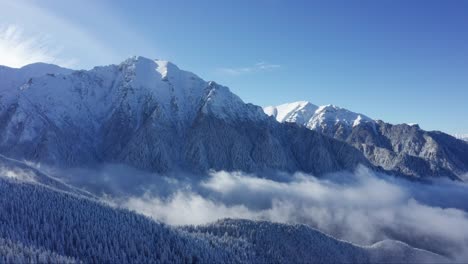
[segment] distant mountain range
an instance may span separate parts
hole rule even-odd
[[[245,103],[225,87],[213,82],[207,82],[167,61],[152,60],[141,57],[133,57],[120,64],[94,68],[89,71],[75,71],[63,74],[62,68],[47,69],[45,75],[26,79],[25,83],[15,89],[1,83],[1,91],[8,90],[0,100],[0,152],[7,156],[61,166],[85,166],[107,162],[125,163],[143,169],[159,172],[166,172],[177,168],[195,172],[206,171],[210,169],[223,170],[261,171],[265,170],[302,171],[313,173],[318,175],[339,170],[352,170],[359,164],[371,165],[363,155],[347,144],[325,136],[317,132],[278,123],[264,114],[261,107]],[[41,68],[45,65],[38,64],[31,66]],[[23,72],[23,67],[15,71]]]
[[[455,180],[468,171],[468,144],[449,135],[438,131],[425,131],[415,124],[402,124],[394,125],[378,120],[374,120],[362,114],[357,113],[333,105],[317,106],[309,102],[302,101],[275,106],[269,106],[264,108],[265,113],[273,117],[279,122],[296,124],[348,143],[363,153],[370,162],[386,170],[395,171],[416,177],[435,176],[446,176]]]
[[[150,171],[163,172],[179,169],[195,172],[211,170],[239,170],[249,172],[276,170],[291,172],[302,171],[318,175],[341,170],[353,170],[359,164],[408,176],[422,177],[433,176],[445,176],[455,179],[468,171],[468,144],[444,133],[423,131],[416,125],[392,125],[331,105],[319,107],[307,102],[301,102],[264,108],[245,103],[227,88],[214,82],[207,82],[192,73],[181,70],[170,62],[139,57],[132,57],[118,65],[101,66],[88,71],[74,71],[47,64],[32,64],[19,69],[4,67],[0,70],[0,122],[0,153],[8,157],[23,159],[64,167],[90,166],[106,162],[123,163]]]

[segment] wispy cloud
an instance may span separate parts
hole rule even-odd
[[[222,73],[232,75],[237,75],[253,73],[258,72],[269,71],[277,69],[281,67],[281,65],[277,64],[272,64],[265,62],[259,62],[251,66],[246,67],[226,68],[221,68],[217,70]]]
[[[72,59],[68,60],[59,59],[61,48],[57,45],[46,35],[34,35],[26,34],[22,28],[16,25],[11,24],[7,25],[0,25],[0,64],[12,67],[19,67],[36,62],[42,62],[58,64],[62,66],[69,67],[73,66],[74,62]]]

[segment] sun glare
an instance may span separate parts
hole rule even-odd
[[[53,63],[57,61],[53,53],[47,45],[47,41],[45,37],[41,37],[27,36],[22,29],[15,25],[0,26],[0,57],[2,61],[2,64],[10,67],[21,67],[28,64],[36,62],[46,62]]]

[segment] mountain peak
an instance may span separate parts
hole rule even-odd
[[[18,89],[32,78],[40,77],[48,74],[51,75],[61,74],[65,75],[73,72],[73,70],[61,67],[53,64],[41,63],[35,63],[27,65],[20,68],[12,68],[5,66],[0,66],[0,90],[5,96],[10,98],[15,96],[15,92],[14,91]]]
[[[276,106],[269,106],[264,108],[264,112],[268,115],[275,117],[279,122],[287,122],[302,123],[309,119],[317,109],[319,107],[307,101],[298,101],[296,102],[288,103]]]
[[[151,72],[156,72],[160,74],[162,79],[167,78],[169,75],[176,74],[181,71],[176,65],[169,61],[165,60],[155,59],[151,59],[141,56],[134,56],[127,59],[120,64],[120,66],[133,71],[136,73]]]
[[[268,115],[275,117],[280,122],[285,122],[296,123],[307,127],[313,129],[323,128],[338,125],[343,125],[347,127],[352,127],[358,125],[362,122],[373,122],[372,119],[362,114],[356,113],[332,104],[317,106],[307,101],[297,101],[299,102],[288,103],[276,106],[265,107],[264,112]]]
[[[56,69],[63,68],[57,65],[53,64],[46,63],[40,62],[35,62],[37,63],[33,63],[25,65],[18,69],[26,70],[43,68],[47,68],[52,69],[50,68]]]
[[[155,63],[155,60],[147,58],[148,57],[138,56],[133,56],[131,57],[130,57],[124,61],[123,60],[122,64],[133,65],[141,64],[146,63]]]

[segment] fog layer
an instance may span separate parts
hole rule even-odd
[[[307,174],[299,173],[290,175],[277,173],[267,178],[260,178],[256,175],[237,172],[212,172],[207,175],[189,175],[182,173],[164,176],[140,171],[120,165],[107,165],[96,171],[84,170],[75,170],[62,173],[68,182],[98,194],[114,205],[125,207],[172,225],[203,224],[227,217],[234,218],[259,219],[285,223],[300,223],[310,225],[336,237],[360,244],[367,245],[386,239],[397,239],[414,246],[452,257],[459,261],[468,261],[468,253],[464,252],[468,245],[468,185],[460,182],[437,180],[424,182],[412,181],[376,173],[364,167],[358,168],[354,173],[346,172],[330,174],[319,178]]]

